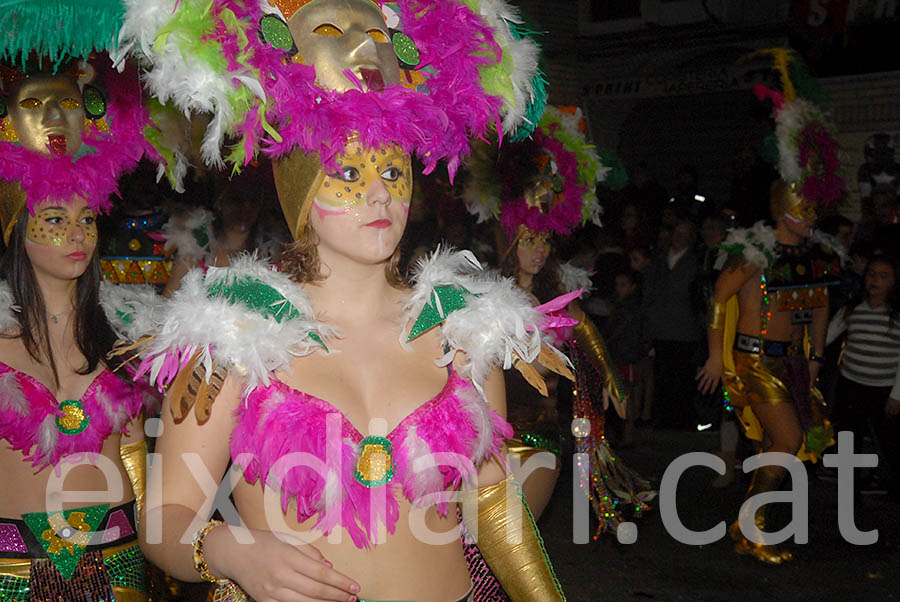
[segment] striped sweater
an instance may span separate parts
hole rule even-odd
[[[865,301],[859,304],[848,316],[844,307],[834,317],[829,325],[827,339],[828,345],[846,330],[847,337],[840,369],[842,375],[848,379],[861,384],[877,387],[892,387],[890,397],[900,400],[900,337],[900,319],[890,328],[887,306],[873,309]]]

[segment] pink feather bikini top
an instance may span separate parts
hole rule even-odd
[[[514,434],[509,424],[491,410],[473,386],[451,369],[443,390],[403,419],[386,437],[364,437],[339,410],[326,401],[291,388],[277,380],[254,389],[236,412],[237,424],[231,438],[231,455],[234,463],[242,466],[248,483],[265,482],[281,492],[282,509],[286,512],[292,499],[296,504],[298,521],[303,522],[318,515],[314,528],[328,535],[337,525],[346,529],[358,549],[371,547],[380,521],[393,534],[399,515],[398,495],[402,492],[413,505],[423,507],[434,504],[441,515],[446,517],[448,502],[442,492],[455,490],[464,479],[475,479],[478,465]]]
[[[157,402],[149,387],[121,379],[107,369],[96,376],[80,399],[58,402],[50,390],[39,380],[0,362],[0,439],[5,439],[12,449],[21,451],[32,464],[42,470],[48,466],[55,466],[61,459],[74,454],[101,452],[104,440],[112,434],[125,432],[127,423],[136,417],[145,407],[150,408]]]

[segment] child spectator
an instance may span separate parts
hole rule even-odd
[[[900,301],[898,297],[898,269],[895,260],[884,256],[876,256],[870,261],[866,270],[864,290],[835,316],[829,325],[827,340],[831,342],[846,331],[847,335],[837,388],[833,418],[837,431],[848,430],[854,432],[854,447],[858,448],[864,436],[871,434],[890,472],[888,491],[896,499],[900,482],[900,371],[898,367],[900,356]],[[871,483],[859,488],[872,487]]]

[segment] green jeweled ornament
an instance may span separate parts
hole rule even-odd
[[[420,54],[414,41],[408,36],[400,32],[394,32],[392,38],[393,46],[397,57],[405,66],[414,67],[420,62]]]
[[[85,115],[90,119],[99,119],[105,116],[107,111],[107,104],[103,95],[99,89],[91,85],[86,85],[82,92]]]
[[[68,510],[59,513],[23,513],[22,518],[53,563],[65,579],[70,579],[74,573],[79,561],[91,539],[92,534],[97,531],[109,508],[108,504]]]
[[[65,435],[76,435],[81,433],[87,428],[90,423],[90,416],[84,411],[83,404],[80,400],[66,400],[58,404],[58,409],[64,413],[56,418],[56,422],[59,432]]]
[[[273,14],[263,16],[260,20],[260,32],[262,37],[265,42],[278,49],[290,52],[293,54],[297,52],[295,44],[287,23],[277,16]]]
[[[211,298],[219,296],[225,298],[232,304],[239,301],[252,310],[256,311],[265,316],[274,318],[279,324],[284,318],[293,319],[300,317],[300,312],[282,295],[275,289],[262,281],[251,277],[242,277],[234,280],[231,284],[219,283],[210,286],[207,291],[207,296]]]
[[[389,439],[378,436],[368,436],[359,442],[357,462],[354,477],[359,483],[369,488],[381,487],[389,483],[394,475],[394,468],[392,454],[392,444]]]
[[[426,303],[415,322],[406,341],[411,341],[444,321],[451,312],[466,306],[467,297],[470,293],[465,289],[447,285],[434,287],[431,299]]]

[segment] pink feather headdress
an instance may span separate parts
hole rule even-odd
[[[96,75],[92,85],[105,92],[106,112],[105,116],[86,127],[82,137],[82,146],[75,156],[46,156],[25,148],[17,142],[0,141],[0,179],[11,182],[17,182],[26,195],[27,210],[31,213],[36,205],[48,199],[66,202],[76,196],[84,196],[92,209],[103,212],[111,208],[110,195],[118,193],[117,180],[125,172],[135,167],[145,152],[153,158],[156,154],[143,137],[143,131],[149,124],[148,115],[141,102],[141,89],[136,68],[131,66],[120,73],[113,69],[107,54],[100,54],[88,63]],[[0,121],[0,130],[8,132],[11,125],[7,117]]]
[[[404,0],[394,3],[379,3],[384,13],[397,21],[390,29],[397,29],[416,46],[418,63],[401,70],[409,85],[392,85],[378,91],[354,88],[344,91],[324,90],[315,83],[315,68],[292,60],[286,22],[280,33],[282,44],[271,43],[260,26],[264,19],[284,19],[278,9],[258,0],[213,0],[211,5],[197,0],[129,0],[121,41],[123,51],[139,55],[148,67],[147,86],[163,103],[172,102],[184,112],[204,111],[214,114],[201,150],[207,163],[222,166],[226,161],[239,170],[261,150],[277,160],[297,149],[318,154],[324,166],[334,168],[346,142],[355,136],[366,148],[394,144],[422,159],[427,174],[445,159],[452,175],[469,151],[469,139],[486,135],[493,127],[500,129],[508,103],[505,95],[488,94],[483,79],[485,71],[500,65],[509,32],[503,34],[466,5],[449,0]],[[227,135],[234,143],[224,158],[220,152]],[[539,102],[532,91],[530,102]],[[537,75],[536,61],[530,72]],[[483,0],[487,5],[500,0]]]

